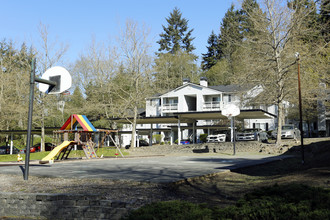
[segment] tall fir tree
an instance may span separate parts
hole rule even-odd
[[[250,37],[256,34],[254,26],[254,22],[251,20],[250,16],[252,13],[256,13],[256,11],[260,11],[261,10],[259,5],[256,0],[244,0],[242,3],[242,7],[240,11],[239,10],[240,18],[240,24],[241,32],[245,38],[248,34]]]
[[[235,11],[234,5],[231,5],[231,6],[226,13],[222,21],[220,29],[219,40],[219,46],[223,54],[219,56],[224,57],[230,61],[231,63],[231,57],[237,48],[237,44],[241,42],[243,38],[243,36],[241,32],[240,21],[241,20],[240,11],[236,10]]]
[[[193,54],[194,47],[192,43],[194,39],[191,35],[193,30],[188,28],[188,19],[182,18],[182,14],[178,8],[174,8],[170,15],[166,20],[168,24],[166,28],[163,24],[163,27],[164,32],[160,34],[161,39],[156,42],[160,45],[158,56],[155,60],[154,73],[154,83],[157,90],[161,92],[167,91],[168,89],[172,89],[182,84],[183,78],[189,78],[193,81],[195,81],[198,75],[198,69],[196,63],[197,56]]]
[[[160,34],[161,39],[156,42],[160,45],[159,52],[163,52],[170,53],[174,54],[180,50],[182,50],[186,52],[191,53],[195,48],[192,43],[195,38],[191,36],[193,29],[188,30],[188,19],[182,18],[182,14],[178,8],[174,8],[173,12],[170,15],[166,20],[168,24],[166,28],[163,24],[163,27],[164,32]]]
[[[329,42],[330,38],[330,0],[321,0],[320,3],[320,9],[319,24],[320,22],[322,36],[323,36],[326,42]]]
[[[227,84],[231,83],[230,78],[234,76],[236,71],[241,67],[238,61],[237,54],[241,54],[240,53],[238,46],[242,41],[243,37],[240,23],[241,19],[240,11],[236,10],[233,4],[227,11],[221,23],[220,30],[220,34],[215,38],[213,31],[208,41],[209,44],[208,49],[208,53],[203,55],[202,67],[204,71],[204,75],[211,80],[209,85],[213,85],[219,83],[223,84]]]
[[[201,66],[203,71],[206,71],[210,69],[220,60],[221,50],[219,47],[219,44],[217,35],[216,35],[213,30],[212,32],[208,39],[207,53],[206,54],[202,54],[202,64]]]

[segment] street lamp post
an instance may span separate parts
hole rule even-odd
[[[302,163],[303,165],[305,161],[304,156],[304,151],[303,134],[303,127],[302,112],[302,108],[301,91],[300,74],[300,57],[298,52],[296,52],[297,65],[298,71],[298,83],[299,101],[299,107],[300,119],[300,123],[299,130],[300,128],[301,145]]]

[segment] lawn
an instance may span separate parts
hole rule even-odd
[[[302,165],[300,148],[293,148],[291,152],[287,152],[295,157],[256,166],[233,170],[226,172],[212,174],[195,178],[192,178],[177,182],[169,186],[169,192],[173,193],[181,200],[175,201],[169,201],[149,204],[133,212],[127,219],[330,219],[330,142],[330,138],[322,141],[313,143],[306,143],[305,148],[305,163]]]
[[[99,150],[95,153],[100,157],[102,154],[103,156],[104,157],[121,157],[120,153],[119,152],[116,148],[112,147],[105,147],[103,148],[99,148]],[[49,151],[45,152],[40,152],[30,153],[30,160],[40,160],[46,156],[51,152]],[[17,154],[10,155],[6,154],[8,155],[0,155],[0,162],[4,162],[17,161]],[[69,158],[80,158],[85,157],[84,151],[82,150],[75,150],[77,151],[72,151],[69,156]],[[20,155],[22,156],[23,160],[25,160],[25,154]],[[126,152],[121,152],[125,155],[124,156],[129,154]]]

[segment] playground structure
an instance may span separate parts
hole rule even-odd
[[[106,137],[110,138],[121,155],[123,157],[124,157],[118,146],[111,136],[114,133],[118,134],[118,130],[96,129],[91,123],[85,115],[72,114],[63,125],[59,130],[53,132],[56,146],[47,156],[42,159],[39,163],[43,164],[55,160],[62,160],[67,159],[69,155],[74,148],[81,148],[84,152],[87,159],[93,159],[98,158],[95,148],[99,149],[100,146],[102,146]],[[77,129],[79,124],[81,128]]]

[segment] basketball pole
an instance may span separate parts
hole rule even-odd
[[[236,141],[235,138],[236,140],[235,135],[235,118],[233,115],[231,118],[231,125],[233,137],[232,136],[233,148],[233,155],[237,154],[236,153],[236,148],[235,143]]]
[[[29,169],[30,153],[31,135],[32,120],[33,108],[34,92],[35,78],[34,80],[35,72],[35,64],[36,60],[37,59],[33,58],[31,64],[30,83],[30,89],[29,104],[28,119],[27,138],[27,142],[25,160],[24,179],[24,180],[28,180]]]
[[[27,138],[26,154],[25,159],[24,179],[24,180],[28,180],[29,170],[30,155],[31,139],[32,121],[33,111],[34,91],[35,82],[38,82],[47,84],[52,86],[53,87],[54,87],[58,84],[55,82],[38,78],[35,78],[36,62],[36,58],[33,58],[31,63],[30,82],[30,87],[29,104],[28,119]]]

